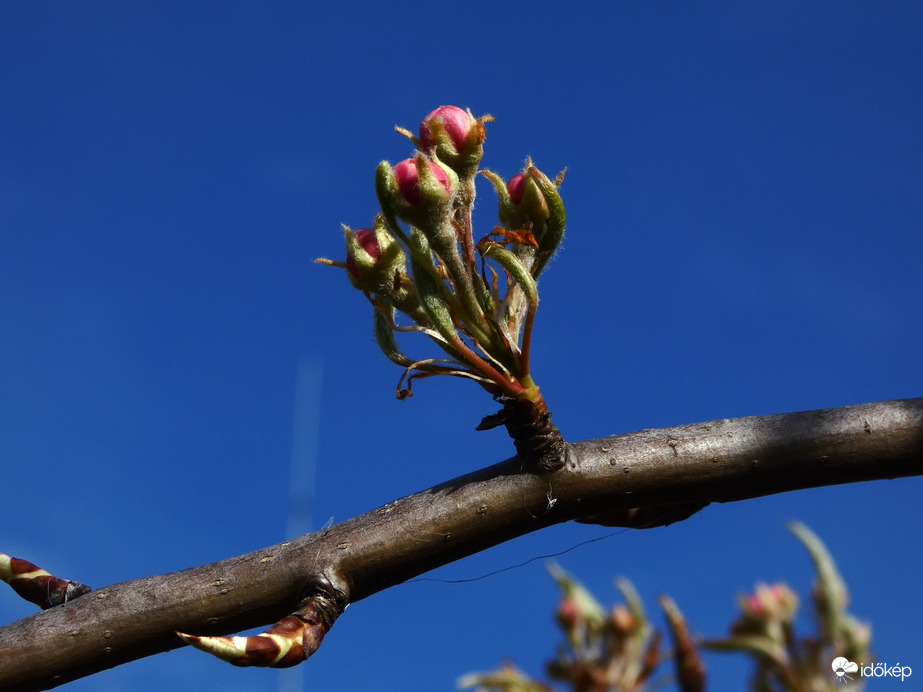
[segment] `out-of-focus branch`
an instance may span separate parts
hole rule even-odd
[[[44,690],[116,665],[183,645],[175,631],[199,634],[225,634],[271,623],[298,608],[304,597],[320,593],[343,604],[354,602],[430,570],[528,532],[568,520],[610,516],[635,507],[669,507],[732,501],[805,488],[923,474],[923,398],[800,413],[723,420],[626,434],[568,445],[565,468],[548,475],[524,470],[517,457],[394,502],[320,532],[248,554],[187,570],[113,585],[0,628],[0,690]]]

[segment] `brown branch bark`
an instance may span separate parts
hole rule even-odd
[[[319,591],[352,603],[427,571],[509,539],[557,523],[637,507],[737,501],[770,494],[820,486],[923,474],[923,398],[808,412],[724,420],[627,434],[568,445],[566,467],[552,474],[525,473],[516,457],[394,502],[320,532],[245,555],[175,573],[116,584],[0,628],[0,690],[43,690],[132,660],[181,646],[176,630],[198,634],[225,634],[270,623],[292,612],[306,594]]]

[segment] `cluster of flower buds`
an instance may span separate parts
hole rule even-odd
[[[569,683],[576,689],[632,689],[643,687],[644,683],[654,672],[661,659],[660,636],[654,636],[654,629],[648,620],[639,596],[629,581],[620,579],[615,583],[625,598],[625,604],[618,604],[608,612],[583,585],[552,562],[548,568],[560,588],[562,596],[556,612],[556,620],[566,639],[566,645],[559,648],[556,658],[548,663],[547,672],[552,679]]]
[[[782,582],[770,585],[759,583],[753,593],[739,596],[741,615],[731,629],[736,636],[751,636],[762,637],[777,644],[784,644],[791,631],[792,624],[799,605],[798,595],[786,584]]]
[[[504,405],[501,412],[483,419],[479,430],[505,424],[521,456],[546,472],[563,466],[565,446],[530,372],[531,337],[538,303],[537,280],[562,240],[567,216],[558,190],[564,174],[552,181],[528,160],[523,170],[507,182],[494,172],[479,169],[490,115],[475,118],[470,111],[445,105],[430,113],[420,124],[419,136],[397,127],[416,146],[414,156],[393,165],[384,160],[376,170],[375,187],[381,211],[371,228],[345,229],[347,251],[345,262],[321,258],[318,262],[344,268],[351,283],[365,294],[374,306],[376,342],[386,356],[405,369],[397,388],[399,399],[410,395],[413,379],[438,375],[462,376],[476,381]],[[500,224],[476,242],[471,224],[477,174],[485,175],[498,191]],[[397,343],[397,332],[418,331],[432,339],[444,353],[438,358],[414,359],[405,355]]]
[[[476,692],[555,692],[553,688],[539,681],[534,680],[527,673],[517,668],[512,662],[507,661],[494,671],[488,672],[476,672],[465,674],[457,679],[456,684],[457,689],[472,689]]]
[[[847,612],[848,592],[832,557],[820,539],[802,524],[793,522],[788,526],[808,551],[817,573],[813,594],[814,617],[819,629],[815,637],[798,638],[793,628],[799,605],[798,596],[784,583],[757,585],[755,592],[739,597],[740,617],[733,623],[729,638],[703,642],[706,648],[721,651],[739,651],[751,655],[756,663],[753,689],[832,689],[837,680],[829,664],[840,656],[852,661],[868,659],[871,629]],[[856,689],[861,689],[861,681],[857,681]]]
[[[563,593],[556,612],[556,620],[567,642],[559,647],[556,658],[547,664],[549,678],[566,684],[575,691],[613,690],[621,692],[641,692],[651,683],[651,689],[658,689],[663,679],[653,680],[662,662],[672,658],[677,672],[676,679],[682,692],[694,692],[704,689],[705,679],[704,667],[686,629],[682,615],[670,598],[661,600],[674,644],[673,653],[667,654],[661,650],[662,632],[656,630],[647,618],[642,602],[633,585],[626,579],[616,579],[616,585],[626,601],[607,611],[583,585],[552,562],[547,568]],[[551,685],[531,679],[508,663],[495,672],[469,674],[459,680],[459,687],[479,690],[552,690]]]

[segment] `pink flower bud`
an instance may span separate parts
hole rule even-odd
[[[523,173],[519,173],[509,180],[506,186],[511,200],[514,205],[518,205],[521,203],[525,193],[525,176]]]
[[[402,161],[393,167],[393,173],[402,197],[411,207],[420,207],[423,202],[423,193],[420,187],[420,182],[416,162],[413,158]],[[447,193],[451,193],[452,184],[446,172],[434,162],[428,161],[430,170],[437,180],[443,187]]]
[[[582,618],[577,605],[574,599],[570,597],[565,597],[560,602],[557,610],[556,617],[557,621],[565,630],[569,631],[573,629]]]
[[[359,290],[387,295],[397,289],[398,276],[404,271],[406,264],[406,257],[399,242],[390,234],[382,219],[376,219],[374,228],[361,228],[355,231],[344,225],[344,238],[346,246],[346,257],[345,266],[348,278],[353,286]]]
[[[755,620],[778,620],[784,622],[790,622],[798,608],[798,597],[784,582],[771,585],[759,584],[754,593],[741,597],[740,605],[744,615]]]
[[[614,608],[609,616],[608,625],[611,631],[617,635],[626,636],[637,630],[639,623],[636,617],[629,608],[623,605],[619,605]]]
[[[470,113],[456,106],[447,105],[437,108],[424,118],[420,127],[420,140],[424,149],[432,149],[441,143],[447,142],[452,144],[455,154],[461,152],[468,147],[471,131],[476,125],[476,121]]]
[[[368,228],[360,228],[355,231],[356,238],[364,251],[376,261],[380,259],[381,255],[381,251],[375,230]],[[359,271],[353,253],[348,251],[346,262],[347,268],[354,276],[359,277]]]
[[[563,174],[554,182],[527,160],[525,169],[504,184],[501,177],[489,171],[482,171],[491,181],[497,190],[501,223],[509,230],[530,229],[534,239],[539,245],[531,270],[534,276],[538,276],[553,255],[563,238],[566,222],[566,215],[561,197],[557,189]]]

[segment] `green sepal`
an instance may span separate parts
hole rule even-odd
[[[451,312],[443,294],[443,283],[438,277],[435,265],[432,260],[432,254],[427,239],[419,229],[412,227],[410,236],[412,253],[410,263],[414,284],[424,309],[432,321],[437,331],[450,343],[456,342],[458,338]],[[427,266],[423,263],[427,258],[429,262]]]
[[[647,623],[647,616],[641,598],[632,582],[622,576],[615,579],[615,585],[622,595],[631,612],[639,623]]]
[[[494,301],[489,287],[484,279],[479,274],[475,274],[473,278],[475,286],[474,286],[479,304],[484,314],[492,314],[494,309]]]
[[[387,216],[393,216],[393,212],[395,205],[395,195],[392,182],[393,180],[392,168],[389,161],[383,159],[376,168],[375,179],[375,190],[381,207]]]
[[[488,242],[481,245],[483,255],[498,262],[511,276],[533,306],[537,304],[538,298],[537,286],[532,274],[528,270],[514,254],[496,242]]]
[[[392,327],[395,313],[394,307],[387,303],[379,303],[374,310],[374,334],[377,345],[387,358],[396,364],[408,368],[413,362],[403,354],[396,341],[394,331]],[[384,311],[388,312],[387,316]]]
[[[538,277],[556,251],[565,234],[566,222],[566,213],[562,199],[555,183],[535,167],[531,167],[529,171],[543,195],[548,213],[548,217],[540,234],[536,232],[536,240],[539,246],[535,265],[532,270],[533,276]]]
[[[429,158],[419,151],[415,157],[419,188],[423,197],[423,204],[419,207],[413,207],[403,203],[397,214],[406,222],[420,229],[429,241],[434,252],[449,266],[456,264],[460,267],[460,258],[458,254],[456,233],[452,221],[452,208],[454,196],[459,187],[458,177],[455,171],[436,156],[435,151]],[[436,176],[430,168],[430,163],[434,164],[442,170],[449,179],[452,193],[448,195]],[[457,258],[457,262],[452,261],[452,257]]]
[[[502,177],[490,170],[485,169],[478,172],[485,177],[494,185],[498,199],[499,213],[500,220],[505,224],[507,223],[506,219],[514,213],[509,193],[506,186],[506,182]],[[514,223],[513,227],[517,226],[520,224]]]
[[[817,598],[819,605],[818,611],[825,617],[820,618],[820,627],[829,630],[823,633],[827,640],[838,644],[842,643],[840,637],[849,635],[844,624],[848,616],[846,611],[849,598],[845,582],[841,576],[833,558],[820,538],[804,525],[796,521],[791,521],[786,526],[806,548],[816,570],[818,581]]]
[[[382,214],[389,230],[405,244],[409,246],[409,240],[397,221],[396,206],[400,200],[393,178],[392,168],[389,162],[386,160],[381,162],[376,169],[375,180],[375,188]]]

